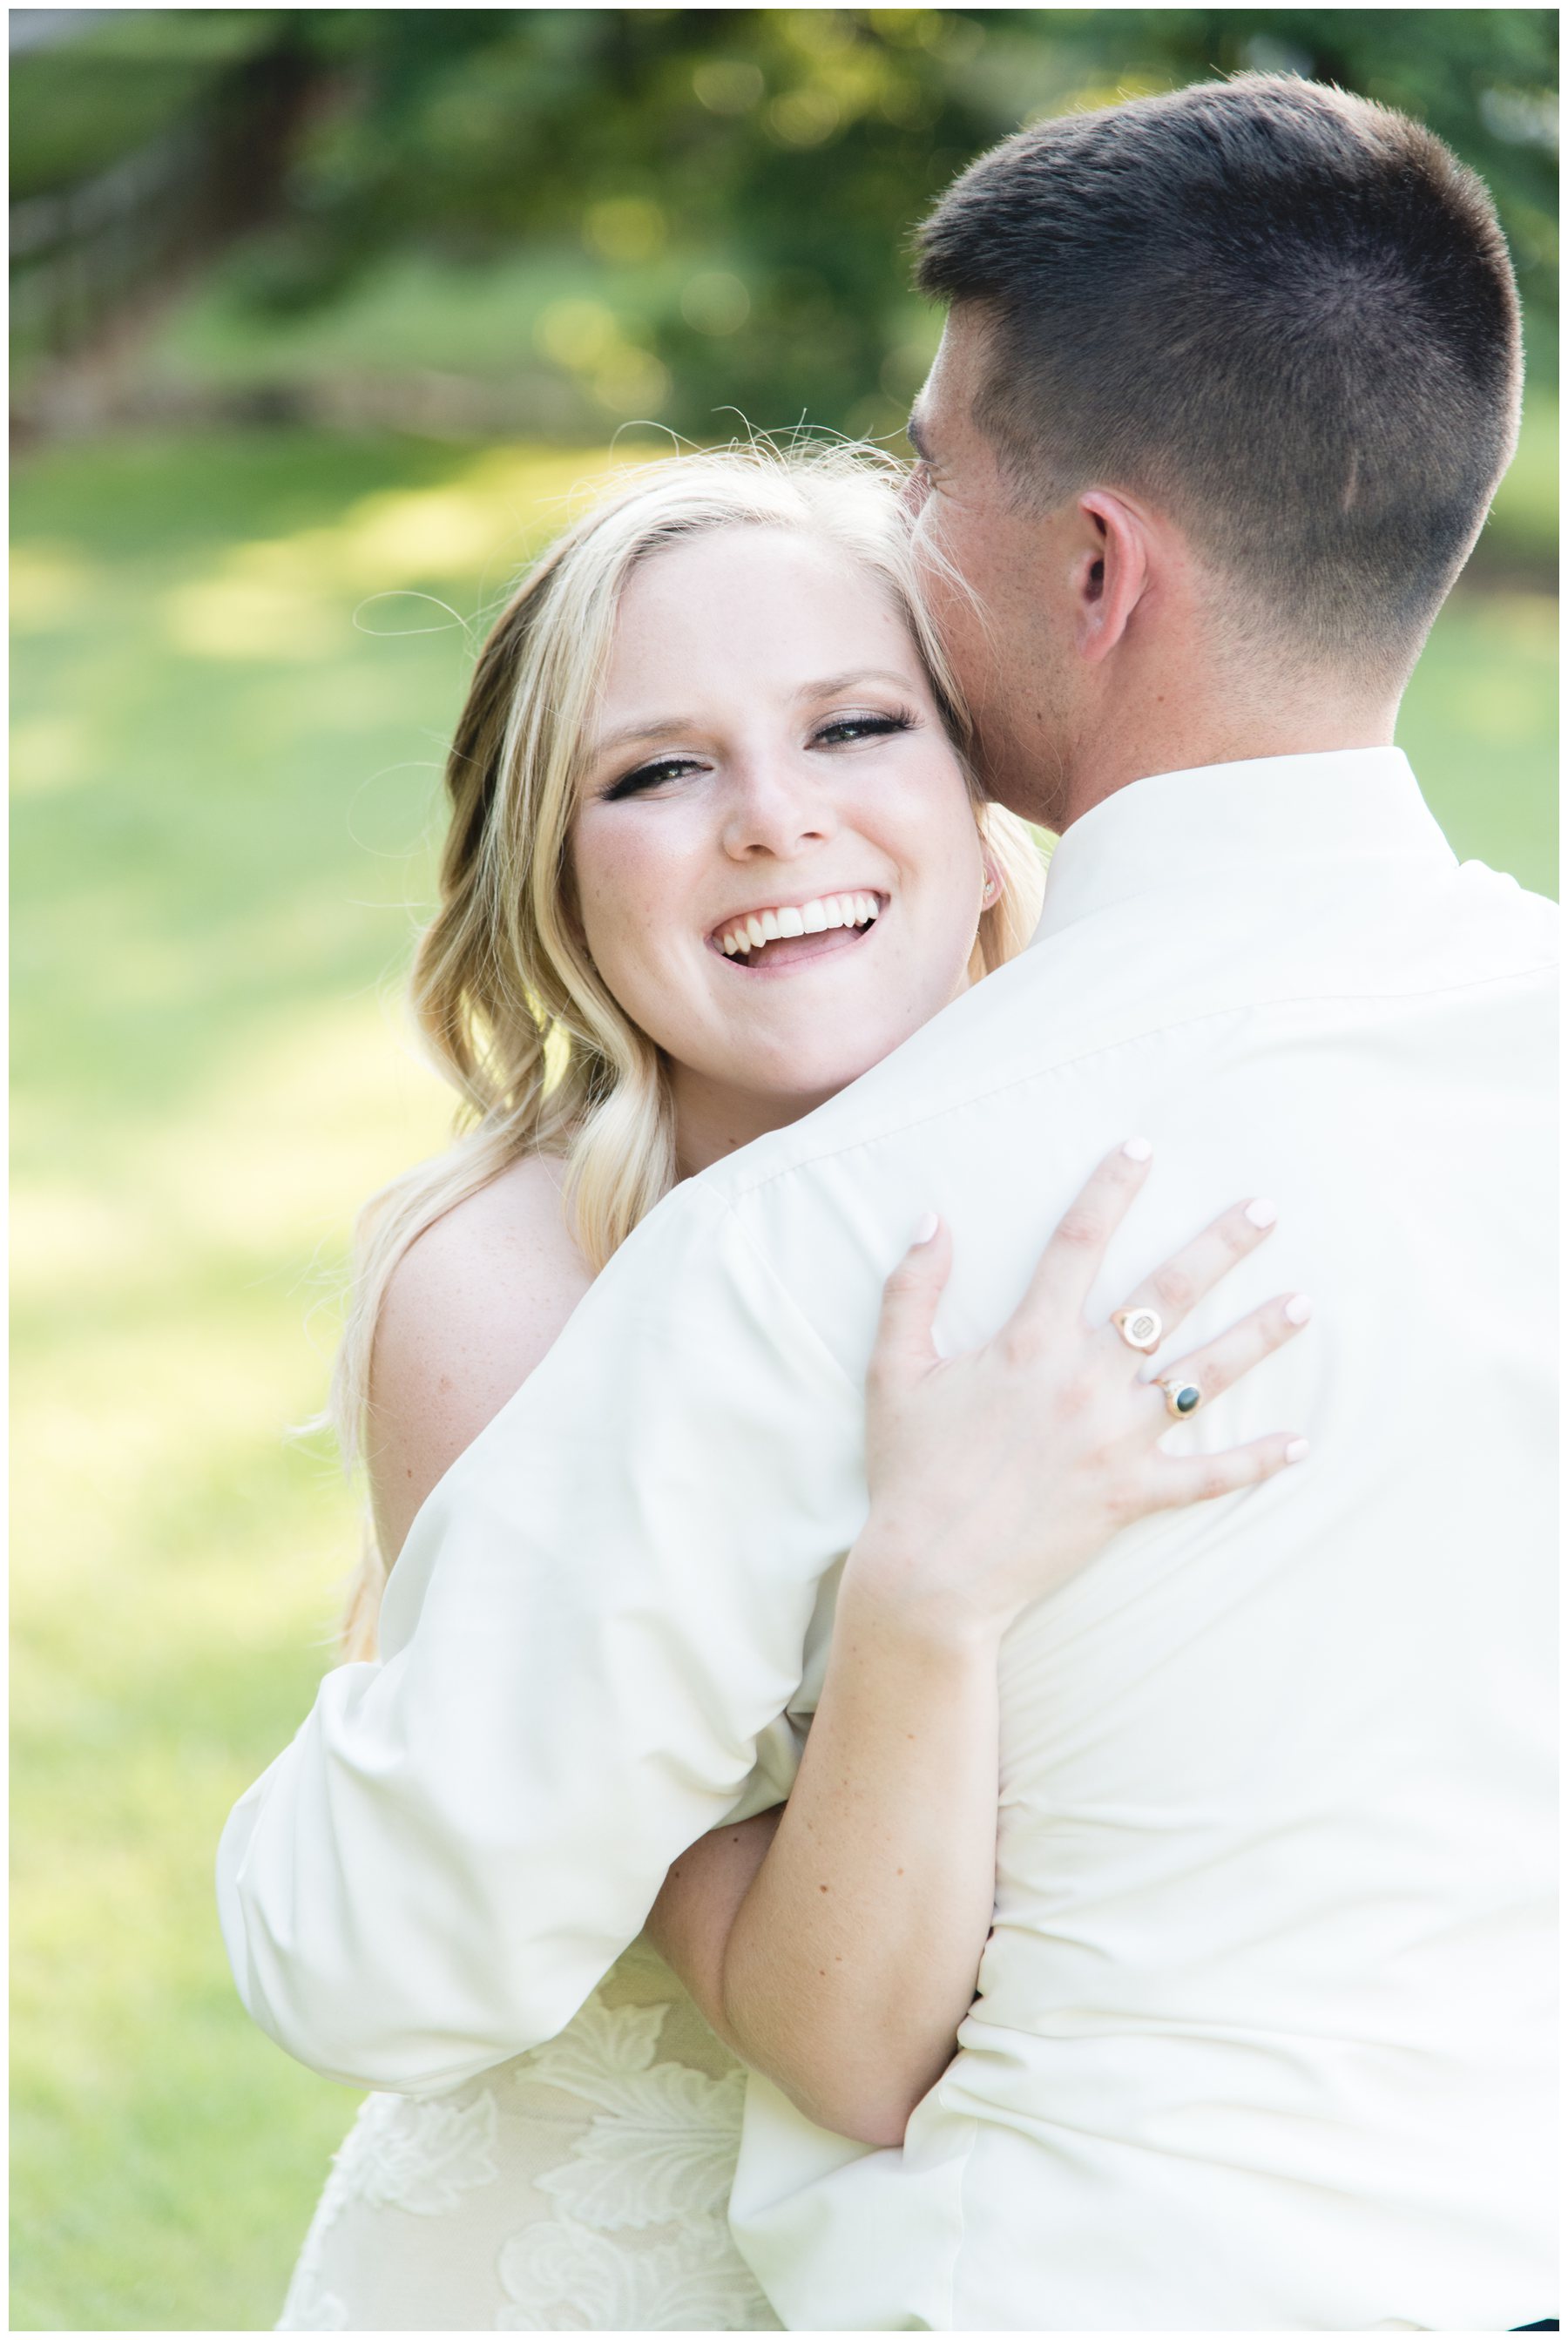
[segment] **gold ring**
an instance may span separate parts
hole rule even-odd
[[[1163,1320],[1153,1308],[1140,1307],[1113,1313],[1110,1320],[1127,1346],[1141,1353],[1151,1354],[1159,1347],[1164,1335]]]
[[[1164,1377],[1156,1377],[1156,1383],[1164,1393],[1167,1412],[1174,1420],[1181,1421],[1188,1418],[1196,1411],[1202,1401],[1202,1393],[1198,1386],[1176,1373]]]

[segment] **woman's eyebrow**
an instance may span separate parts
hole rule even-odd
[[[676,716],[630,721],[595,738],[590,749],[590,760],[595,762],[618,749],[635,744],[655,744],[669,738],[696,736],[705,729],[697,717]],[[890,669],[866,667],[800,684],[792,696],[797,702],[831,697],[857,683],[882,682],[907,693],[914,687],[911,676]]]
[[[909,674],[875,668],[864,668],[852,669],[800,686],[794,695],[797,700],[830,697],[858,682],[880,682],[890,685],[906,693],[915,686]]]
[[[635,743],[652,743],[670,738],[695,733],[701,728],[697,719],[676,716],[628,722],[597,737],[592,743],[590,754],[594,760],[616,749]]]

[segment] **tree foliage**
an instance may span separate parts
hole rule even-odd
[[[520,360],[569,385],[587,421],[645,414],[701,434],[726,406],[771,428],[807,411],[814,421],[863,430],[893,428],[924,365],[932,327],[906,289],[908,228],[968,159],[1029,118],[1255,65],[1310,74],[1405,109],[1429,122],[1493,186],[1517,259],[1538,372],[1554,360],[1555,12],[1546,9],[460,9],[138,12],[56,51],[18,61],[15,163],[24,184],[69,168],[70,124],[78,153],[98,150],[115,82],[143,132],[160,74],[177,112],[282,52],[308,67],[311,91],[275,215],[233,265],[236,294],[254,313],[293,317],[339,300],[389,254],[415,252],[454,272],[529,254],[555,289],[520,318]],[[91,85],[100,113],[96,148],[80,101]]]

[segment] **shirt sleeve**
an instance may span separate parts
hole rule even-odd
[[[787,1791],[792,1734],[779,1720],[796,1691],[819,1579],[857,1534],[864,1514],[863,1401],[727,1207],[697,1184],[667,1201],[609,1264],[536,1373],[439,1483],[417,1517],[384,1596],[380,1661],[330,1672],[296,1738],[233,1810],[218,1854],[219,1911],[240,1994],[261,2028],[306,2066],[355,2085],[420,2094],[452,2086],[558,2033],[639,1929],[673,1858],[735,1809],[758,1809]]]

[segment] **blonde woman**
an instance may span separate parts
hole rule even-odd
[[[345,1449],[367,1463],[374,1529],[347,1622],[348,1655],[373,1659],[381,1588],[424,1497],[546,1353],[595,1274],[672,1185],[832,1096],[1026,943],[1040,907],[1042,867],[1027,830],[975,794],[957,695],[916,589],[896,466],[868,452],[751,450],[652,466],[590,511],[520,585],[481,652],[446,768],[452,809],[437,915],[421,944],[412,988],[420,1023],[471,1125],[448,1154],[399,1179],[369,1206],[334,1406]],[[1139,1353],[1108,1328],[1091,1333],[1062,1295],[1137,1195],[1148,1151],[1135,1141],[1100,1166],[1007,1338],[938,1368],[929,1330],[948,1258],[946,1233],[926,1228],[892,1284],[869,1387],[868,1462],[874,1530],[845,1580],[823,1699],[790,1804],[715,1832],[677,1863],[648,1927],[558,2038],[445,2096],[369,2097],[333,2166],[279,2329],[761,2329],[777,2322],[731,2241],[724,2214],[739,2139],[744,2056],[826,2127],[886,2147],[951,2054],[989,1923],[996,1810],[996,1657],[1001,1624],[1076,1572],[1127,1519],[1269,1477],[1298,1452],[1283,1434],[1208,1462],[1201,1481],[1156,1452],[1166,1416],[1138,1376]],[[1237,1205],[1171,1265],[1195,1299],[1267,1235],[1269,1208]],[[1188,1363],[1215,1391],[1292,1336],[1305,1312],[1276,1301]],[[865,1853],[908,1839],[908,1891],[878,1899]],[[911,1566],[913,1518],[943,1520],[935,1557]]]

